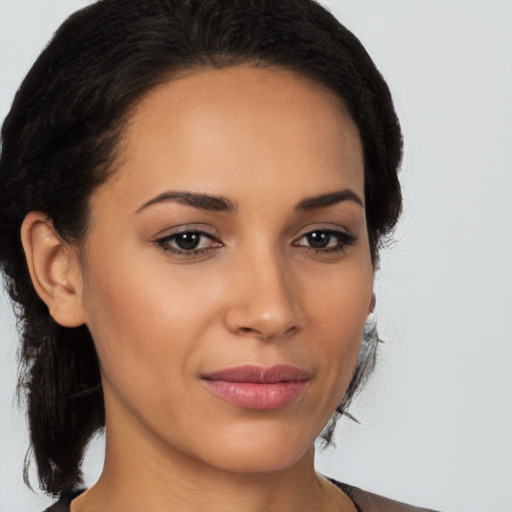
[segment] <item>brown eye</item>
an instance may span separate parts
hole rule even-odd
[[[294,246],[302,247],[306,249],[310,249],[319,252],[327,253],[331,252],[342,251],[349,245],[355,242],[356,237],[344,231],[317,229],[305,234],[293,243]]]
[[[203,254],[211,250],[222,246],[223,244],[211,235],[210,234],[200,231],[191,230],[175,233],[157,240],[154,242],[166,252],[180,256],[195,256]]]
[[[184,232],[174,236],[175,243],[177,247],[183,250],[192,250],[197,249],[201,240],[201,234],[197,232]]]
[[[306,238],[309,245],[314,248],[323,248],[328,247],[331,239],[331,234],[325,231],[314,231],[307,234]]]

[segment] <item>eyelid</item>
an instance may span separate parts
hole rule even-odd
[[[210,232],[208,230],[216,231],[210,226],[202,224],[186,224],[170,228],[160,232],[161,234],[156,236],[152,243],[157,246],[163,251],[173,257],[184,259],[193,259],[204,255],[224,245],[217,235]],[[203,247],[188,249],[184,249],[172,246],[173,240],[177,236],[189,233],[193,233],[210,240],[210,245],[207,247]]]
[[[182,224],[171,227],[165,229],[160,231],[153,237],[155,241],[159,239],[169,238],[170,236],[188,232],[199,232],[204,234],[213,238],[219,238],[219,234],[217,230],[212,226],[208,224],[198,223],[191,223],[187,224]]]
[[[296,231],[295,235],[293,235],[293,240],[296,240],[304,236],[313,231],[321,231],[337,233],[353,237],[357,237],[354,231],[343,225],[331,223],[316,223],[302,227]]]
[[[349,246],[353,244],[357,241],[358,237],[345,227],[331,224],[325,225],[309,226],[300,231],[302,232],[293,238],[292,245],[303,249],[307,251],[312,251],[317,254],[325,254],[338,252],[342,252]],[[337,238],[339,242],[334,246],[316,247],[300,244],[300,240],[315,232],[321,232],[326,233]]]

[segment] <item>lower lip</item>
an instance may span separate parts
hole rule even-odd
[[[273,383],[258,383],[236,382],[217,380],[211,380],[205,379],[204,382],[208,389],[216,395],[239,407],[256,410],[274,410],[282,408],[290,404],[296,400],[304,393],[309,381],[305,380],[301,381],[289,381]]]

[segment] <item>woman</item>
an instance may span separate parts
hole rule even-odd
[[[314,440],[320,435],[329,443],[336,416],[342,414],[374,366],[377,336],[365,323],[375,304],[372,288],[380,241],[396,225],[401,207],[397,172],[401,157],[401,135],[388,88],[357,39],[316,3],[308,0],[261,1],[103,0],[75,14],[62,26],[25,79],[2,130],[2,267],[21,316],[24,371],[21,384],[26,388],[32,445],[42,489],[60,498],[50,511],[205,510],[310,510],[323,511],[420,510],[326,479],[313,471]],[[105,425],[106,455],[104,471],[94,487],[82,493],[80,464],[89,439]]]

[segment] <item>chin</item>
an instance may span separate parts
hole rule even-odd
[[[239,429],[239,432],[232,432],[220,439],[216,436],[210,437],[204,459],[209,465],[214,466],[222,470],[242,474],[265,473],[287,470],[295,465],[310,453],[313,455],[315,441],[317,436],[316,432],[303,433],[292,428],[273,425],[259,428]]]

